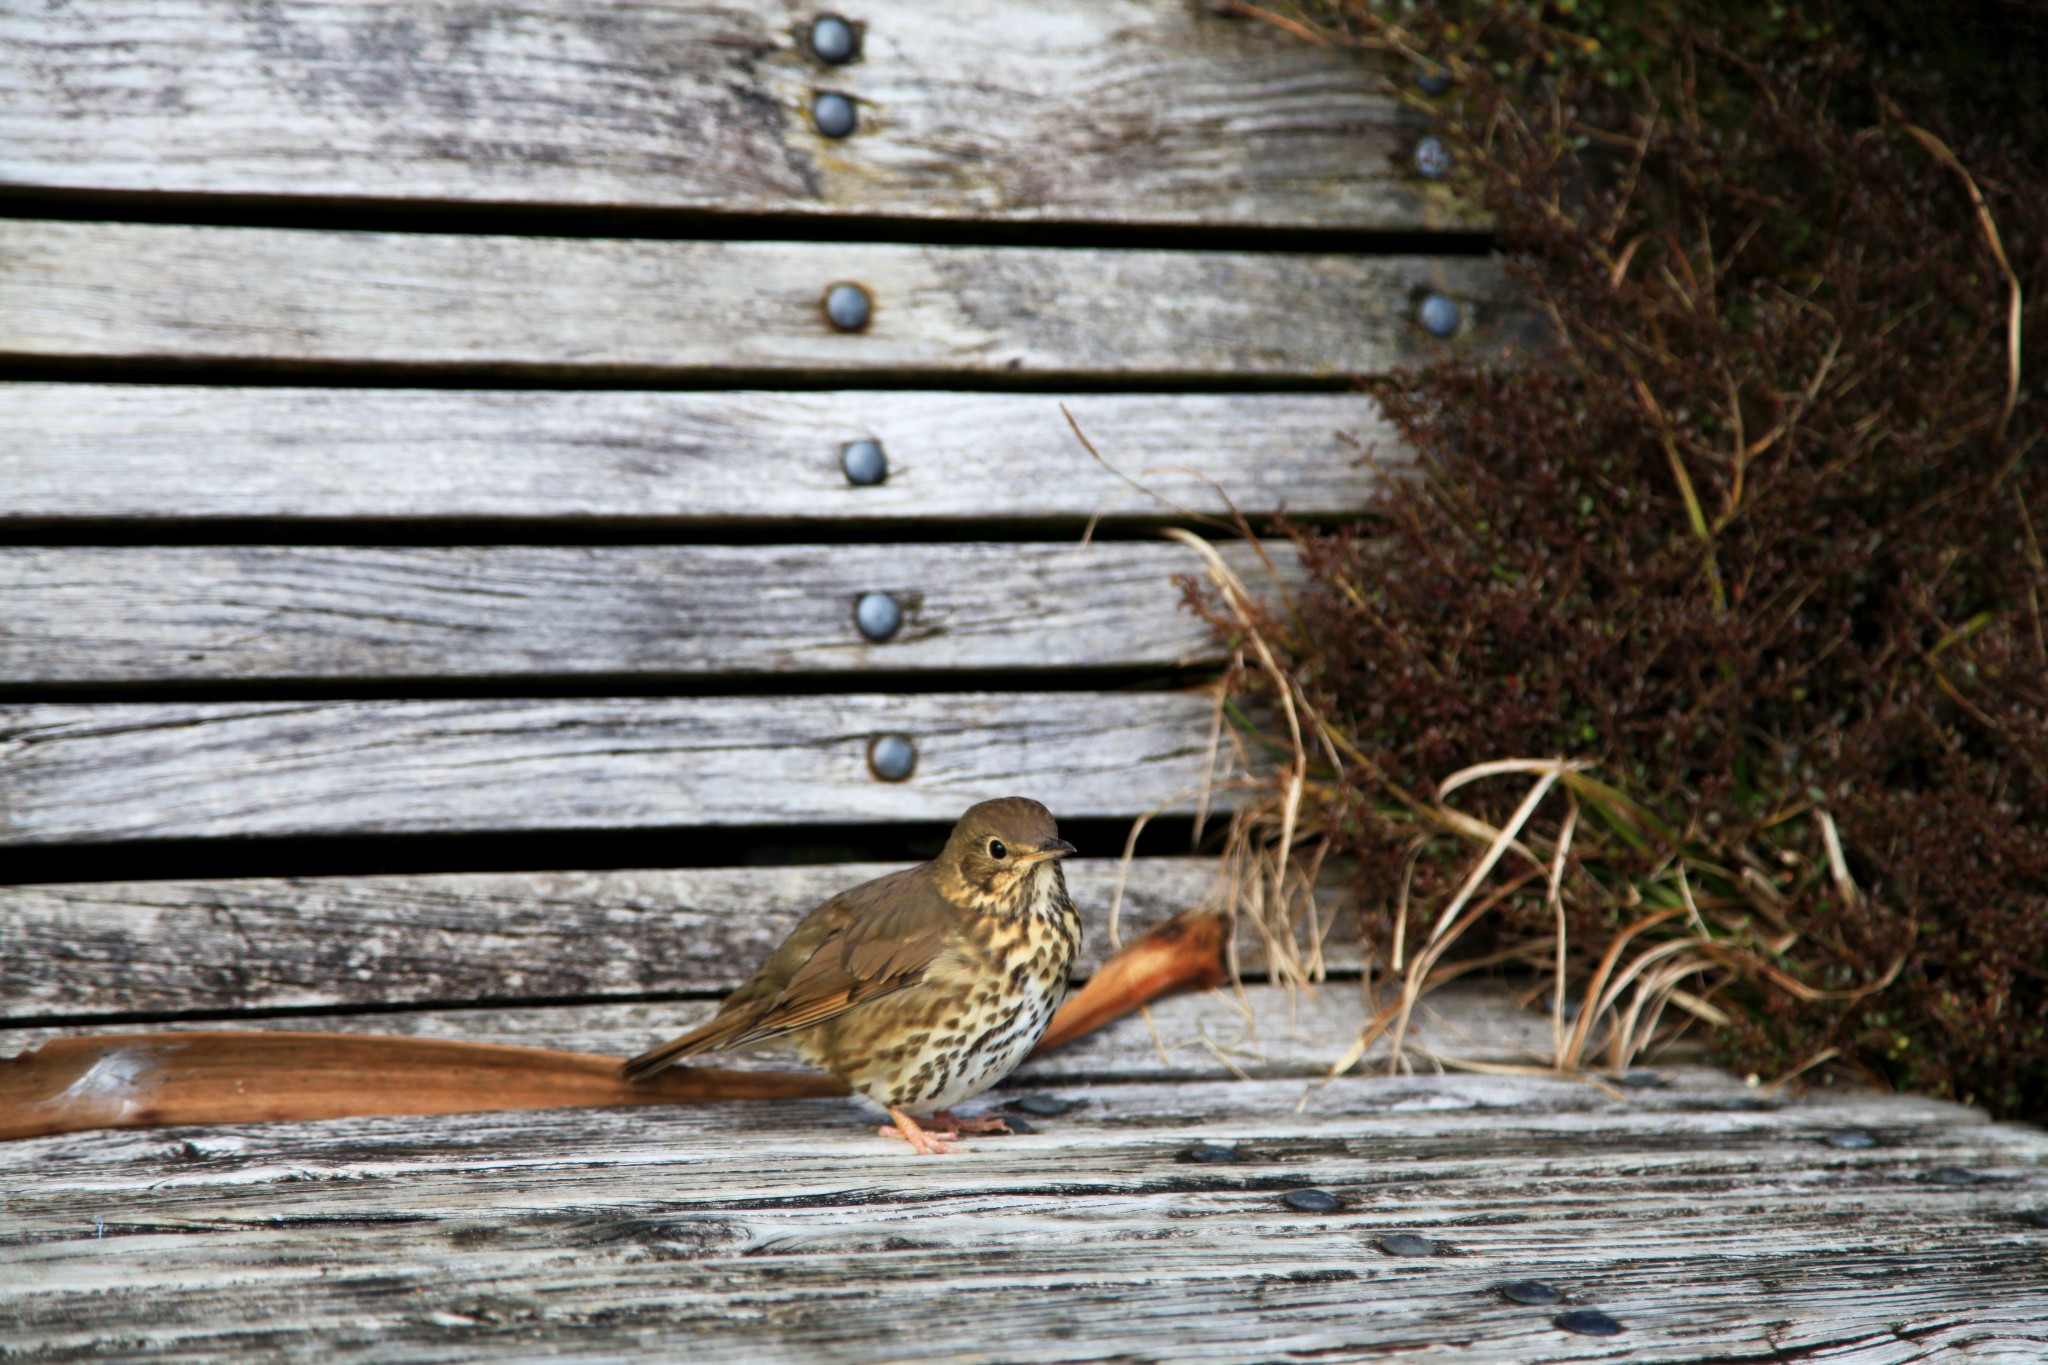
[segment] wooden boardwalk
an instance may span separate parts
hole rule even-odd
[[[921,856],[968,803],[1014,792],[1044,798],[1074,837],[1091,972],[1121,935],[1216,898],[1216,863],[1186,854],[1202,789],[1236,773],[1208,685],[1228,652],[1176,604],[1197,557],[1157,533],[1229,510],[1342,520],[1411,459],[1356,380],[1445,355],[1497,355],[1532,336],[1473,211],[1421,168],[1426,117],[1386,91],[1384,66],[1301,42],[1241,6],[1164,0],[878,0],[846,14],[852,60],[827,60],[814,9],[773,0],[74,2],[0,9],[0,1059],[64,1035],[233,1028],[396,1034],[628,1055],[706,1015],[800,914],[829,893]],[[1245,942],[1246,990],[1178,999],[1035,1062],[991,1099],[1033,1131],[924,1160],[874,1136],[851,1101],[760,1102],[76,1132],[0,1144],[0,1356],[29,1359],[1276,1361],[2048,1362],[2048,1135],[1934,1101],[1838,1091],[1772,1095],[1677,1051],[1617,1085],[1455,1068],[1528,1066],[1549,1026],[1496,982],[1426,1001],[1403,1076],[1373,1053],[1357,1075],[1313,1085],[1364,1021],[1358,947],[1339,915],[1321,993],[1290,998]],[[848,285],[867,307],[834,323],[827,296]],[[1155,815],[1119,892],[1125,833]],[[859,625],[869,594],[894,606],[889,630]],[[1514,1302],[1502,1285],[1547,1283],[1558,1302]]]

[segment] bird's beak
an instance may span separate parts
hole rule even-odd
[[[1046,860],[1060,858],[1077,852],[1075,846],[1064,840],[1055,838],[1042,845],[1034,852],[1029,855],[1029,861],[1033,864]]]

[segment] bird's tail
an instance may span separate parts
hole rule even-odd
[[[747,1021],[743,1014],[719,1016],[695,1029],[621,1064],[620,1075],[628,1082],[643,1081],[681,1059],[700,1053],[719,1049],[745,1030]]]

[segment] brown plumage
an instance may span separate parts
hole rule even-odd
[[[851,888],[814,909],[708,1023],[623,1065],[625,1078],[637,1081],[689,1056],[786,1036],[806,1061],[843,1078],[858,1093],[887,1108],[899,1134],[918,1152],[946,1152],[952,1132],[926,1132],[911,1116],[934,1114],[955,1127],[1000,1127],[1000,1120],[962,1121],[942,1112],[992,1086],[1027,1056],[1060,1003],[1081,930],[1057,860],[1073,851],[1043,804],[1013,796],[979,804],[964,813],[937,859]]]

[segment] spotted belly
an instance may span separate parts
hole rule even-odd
[[[830,1040],[801,1039],[798,1048],[811,1062],[837,1071],[858,1094],[880,1105],[925,1114],[949,1108],[987,1090],[1023,1062],[1044,1032],[1065,993],[1064,973],[1057,980],[1029,979],[1023,989],[965,1001],[918,998],[925,993],[915,988],[870,1007],[875,1017],[847,1020]],[[863,1047],[857,1031],[872,1040]]]

